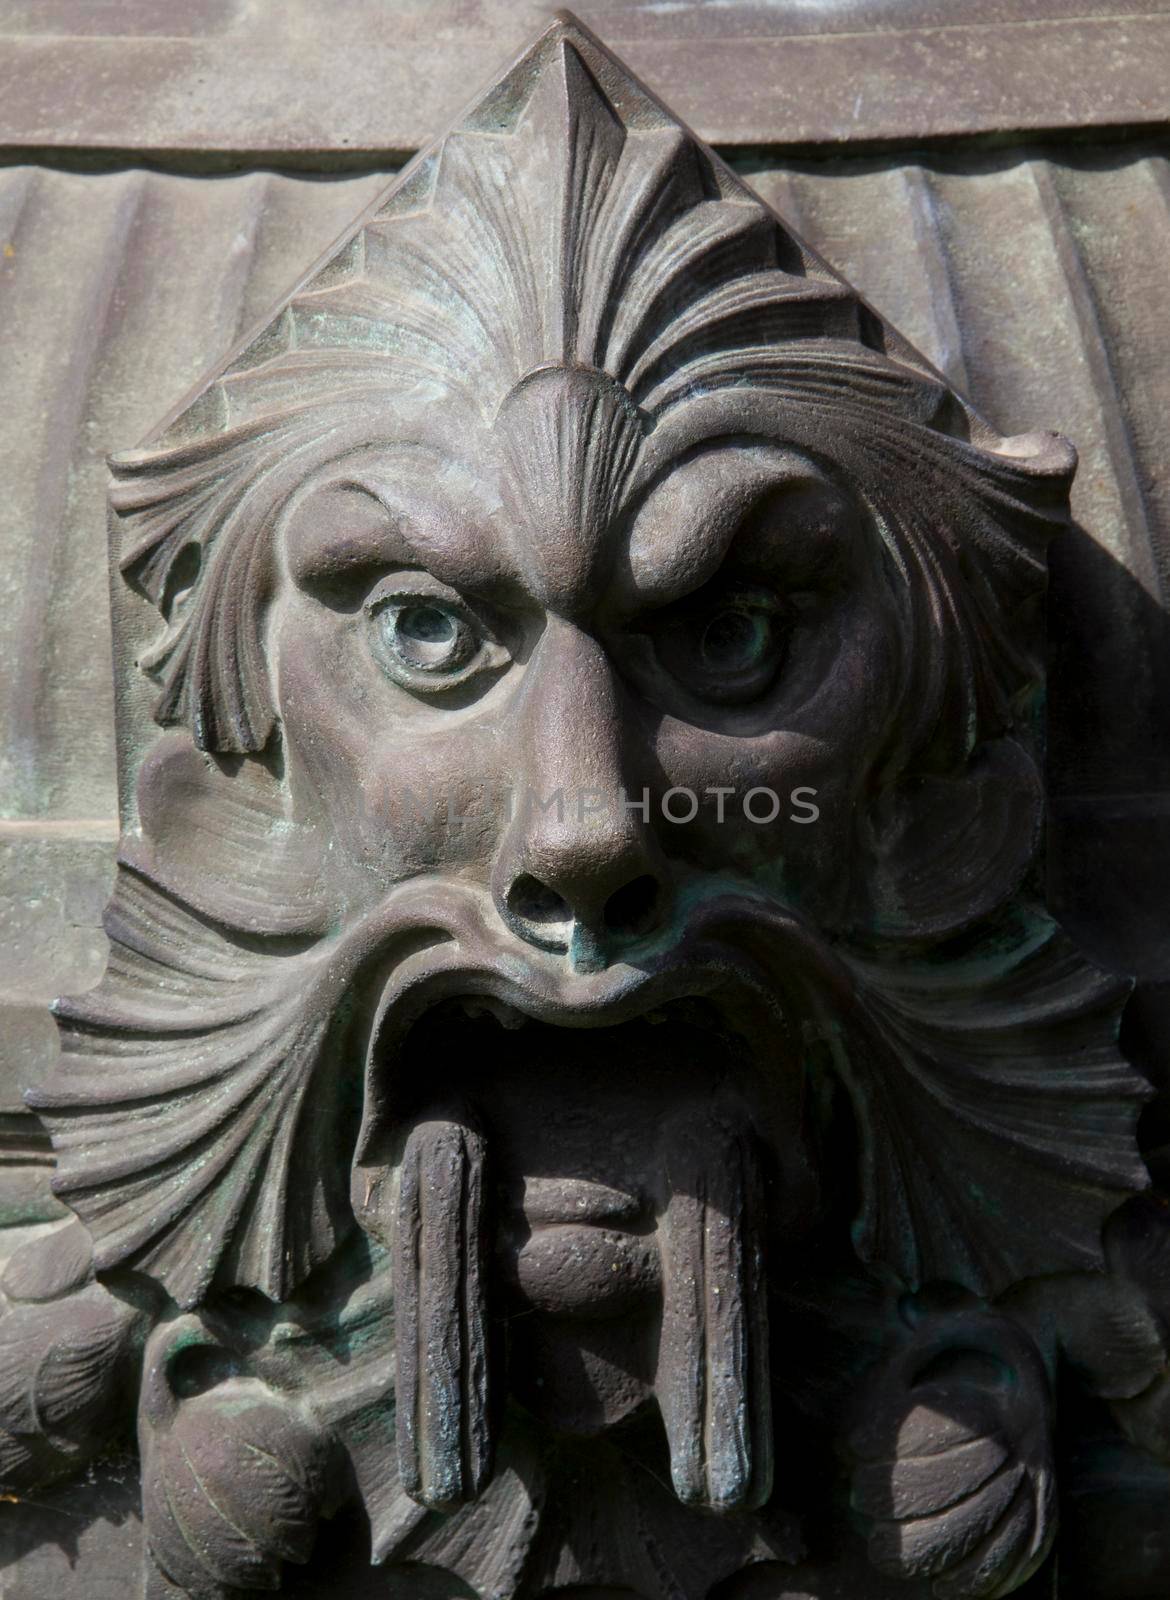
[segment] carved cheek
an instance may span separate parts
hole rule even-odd
[[[305,814],[326,814],[335,849],[351,861],[376,870],[383,882],[490,860],[504,807],[505,775],[491,728],[476,714],[425,709],[387,682],[370,661],[358,617],[342,617],[299,595],[289,599],[275,635],[280,705],[287,761],[296,807]]]
[[[681,824],[659,817],[659,834],[669,854],[681,854],[710,870],[733,868],[754,873],[764,864],[783,866],[786,886],[811,889],[836,876],[842,834],[852,803],[852,789],[833,743],[787,730],[746,738],[703,732],[668,719],[660,726],[655,755],[671,786],[695,793],[700,803],[695,819]],[[687,808],[681,797],[667,801],[666,810],[684,814]]]
[[[677,718],[664,718],[656,731],[655,758],[667,784],[694,791],[701,803],[697,816],[685,826],[668,821],[661,824],[666,848],[710,869],[733,867],[750,872],[770,864],[782,873],[785,892],[825,907],[825,896],[836,895],[849,864],[840,842],[851,836],[853,813],[869,773],[872,753],[888,720],[896,690],[892,641],[880,607],[860,602],[842,608],[829,636],[817,642],[823,659],[791,696],[780,694],[771,728],[703,728]]]

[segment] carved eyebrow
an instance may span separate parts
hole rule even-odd
[[[666,604],[700,588],[717,572],[752,517],[770,498],[787,492],[824,491],[827,506],[843,501],[839,490],[810,460],[779,447],[715,443],[689,457],[651,488],[632,519],[625,569],[618,576],[619,604],[638,606]]]
[[[384,565],[412,565],[416,557],[404,526],[381,499],[360,483],[342,480],[328,483],[300,498],[290,509],[283,523],[284,546],[290,574],[301,587],[332,586]]]
[[[286,514],[284,535],[289,571],[295,582],[307,587],[357,581],[364,575],[390,567],[420,567],[455,585],[488,585],[499,576],[487,527],[491,520],[481,492],[441,471],[440,463],[398,460],[336,477],[305,494]]]

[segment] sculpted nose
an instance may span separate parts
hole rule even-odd
[[[643,814],[641,790],[626,794],[622,743],[627,736],[619,687],[601,645],[567,624],[553,619],[529,663],[517,707],[522,768],[517,774],[512,815],[493,872],[493,893],[502,918],[523,940],[541,948],[567,952],[581,969],[601,967],[626,944],[654,930],[666,911],[666,874],[659,849]]]

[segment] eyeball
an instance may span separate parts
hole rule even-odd
[[[465,664],[479,643],[465,619],[443,604],[428,600],[385,605],[375,614],[385,649],[408,669],[428,673],[455,672]]]
[[[655,651],[663,668],[689,692],[710,702],[745,704],[760,697],[770,687],[782,665],[787,650],[790,618],[778,598],[767,591],[754,590],[728,591],[712,596],[698,597],[671,611],[653,631]]]
[[[736,603],[722,607],[703,625],[698,640],[698,657],[703,667],[711,672],[725,676],[736,676],[754,671],[767,660],[773,644],[772,618],[764,611]]]
[[[368,599],[366,609],[371,651],[388,676],[405,688],[418,692],[438,692],[462,684],[479,672],[502,666],[508,660],[507,653],[469,612],[455,600],[424,592],[388,592],[381,588]]]

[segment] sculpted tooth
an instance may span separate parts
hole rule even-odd
[[[489,1414],[488,1328],[485,1273],[484,1142],[480,1133],[458,1121],[436,1120],[421,1123],[410,1133],[402,1161],[393,1255],[396,1331],[396,1418],[398,1461],[403,1487],[412,1498],[431,1509],[446,1510],[478,1495],[490,1472],[493,1443]]]
[[[681,1119],[668,1133],[667,1166],[670,1200],[660,1231],[663,1283],[663,1317],[656,1387],[670,1448],[672,1480],[680,1500],[725,1512],[764,1504],[772,1488],[772,1445],[767,1314],[759,1236],[762,1209],[752,1146],[745,1131],[709,1114]]]

